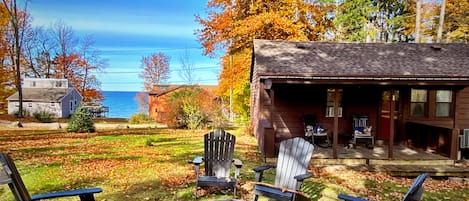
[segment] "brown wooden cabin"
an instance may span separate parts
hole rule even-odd
[[[352,117],[357,114],[368,115],[375,139],[383,140],[388,146],[403,143],[409,146],[433,151],[453,159],[457,158],[459,146],[458,139],[464,129],[469,129],[469,44],[432,44],[398,43],[341,43],[255,40],[251,70],[251,119],[261,152],[266,157],[275,157],[278,144],[281,140],[297,136],[304,136],[303,114],[313,114],[317,116],[317,121],[327,128],[332,139],[333,156],[337,159],[337,148],[340,144],[347,143],[352,134]],[[390,146],[388,158],[393,158],[392,147]]]

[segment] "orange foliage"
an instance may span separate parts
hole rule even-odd
[[[209,16],[205,19],[200,16],[196,16],[196,20],[204,27],[195,32],[204,49],[205,55],[215,56],[221,50],[228,50],[222,57],[222,64],[223,68],[219,78],[220,89],[219,93],[225,100],[229,100],[230,90],[233,89],[234,108],[235,112],[244,116],[248,115],[249,101],[249,75],[251,60],[252,43],[253,39],[288,40],[326,40],[326,33],[334,30],[334,25],[332,19],[326,15],[334,10],[334,5],[330,4],[317,2],[292,0],[270,1],[266,0],[256,1],[235,0],[234,2],[229,0],[210,0],[207,5],[206,9]]]

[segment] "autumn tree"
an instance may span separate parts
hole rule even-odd
[[[16,88],[18,92],[19,102],[19,108],[18,117],[23,118],[23,100],[22,96],[21,75],[21,62],[20,64],[22,53],[23,38],[26,26],[27,13],[18,8],[16,0],[12,0],[8,1],[7,0],[3,0],[3,4],[9,15],[10,23],[13,33],[13,44],[11,49],[13,52],[10,56],[12,57],[11,61],[14,67],[16,74],[15,78],[15,82]],[[26,2],[24,6],[26,8]]]
[[[149,56],[143,56],[141,60],[141,66],[144,70],[138,76],[144,79],[144,89],[149,92],[157,88],[160,83],[169,79],[169,67],[170,57],[161,52],[157,52],[159,53],[154,53]]]
[[[100,72],[104,70],[107,65],[107,60],[101,59],[99,55],[99,51],[93,48],[94,42],[93,38],[88,35],[83,38],[80,49],[80,60],[78,64],[78,79],[76,79],[77,83],[77,89],[80,91],[84,98],[84,102],[101,102],[104,98],[100,91],[101,82],[95,76],[94,72]]]
[[[219,78],[220,94],[225,100],[232,98],[230,99],[237,100],[233,103],[235,112],[244,117],[248,117],[249,99],[249,80],[249,70],[253,39],[269,39],[273,40],[277,39],[288,40],[309,40],[313,41],[322,40],[328,40],[328,33],[334,30],[333,20],[328,14],[334,11],[335,5],[328,1],[284,0],[279,1],[265,0],[256,1],[244,0],[212,0],[208,2],[206,10],[208,14],[207,19],[196,15],[196,21],[200,23],[203,27],[195,32],[204,49],[204,54],[212,56],[222,55],[222,70]]]
[[[195,83],[195,79],[196,79],[194,72],[195,74],[194,64],[190,58],[190,53],[188,49],[186,48],[182,54],[180,56],[181,70],[179,71],[179,75],[185,83],[189,85],[193,85]]]
[[[10,79],[15,77],[15,73],[11,65],[7,65],[6,61],[8,53],[8,43],[6,35],[9,29],[10,16],[4,4],[0,4],[0,30],[2,34],[0,36],[0,94],[0,114],[5,113],[7,108],[6,98],[10,96],[13,92],[14,88],[10,87],[15,85],[14,79]]]
[[[442,42],[454,42],[469,43],[469,0],[446,0],[446,1],[445,10],[444,20],[442,25]],[[433,20],[431,20],[432,25],[427,27],[427,31],[433,36],[437,35],[437,27],[439,27],[441,14],[440,15],[442,6],[433,6],[438,9],[434,9],[430,16],[431,16]],[[433,37],[433,41],[436,41],[435,37]]]

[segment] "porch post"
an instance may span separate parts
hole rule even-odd
[[[339,110],[338,106],[339,98],[339,90],[340,89],[336,88],[334,90],[334,120],[333,139],[333,146],[332,144],[333,152],[333,158],[336,159],[338,158],[337,152],[338,140],[338,116]]]
[[[396,91],[394,89],[389,92],[391,93],[390,100],[390,117],[389,121],[390,121],[389,125],[390,136],[389,140],[388,153],[388,157],[389,159],[393,159],[393,147],[394,143],[395,131],[394,127],[395,127],[394,123],[395,109],[395,103],[396,99],[395,94]]]
[[[454,90],[453,103],[452,112],[453,110],[453,123],[451,131],[450,144],[450,158],[457,161],[458,157],[459,145],[459,141],[460,129],[458,128],[459,126],[459,116],[457,112],[456,112],[458,100],[459,100],[460,92],[459,90]]]

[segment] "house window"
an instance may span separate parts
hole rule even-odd
[[[51,102],[50,105],[51,107],[55,107],[55,103],[53,102]]]
[[[427,90],[421,89],[412,89],[411,92],[411,98],[410,111],[410,115],[413,117],[424,117],[427,104]]]
[[[56,87],[62,87],[62,82],[60,81],[56,81]]]
[[[31,82],[31,87],[35,87],[36,86],[36,82],[34,81]]]
[[[448,90],[437,90],[436,93],[436,116],[439,117],[449,117],[451,112],[452,98],[452,91]]]
[[[28,103],[28,107],[32,107],[32,103]]]
[[[73,111],[73,101],[70,101],[70,111]]]
[[[327,94],[326,113],[326,117],[334,117],[334,109],[335,93],[335,89],[327,89]],[[338,117],[342,117],[342,104],[341,106],[342,98],[342,89],[337,89],[339,93],[338,102]]]

